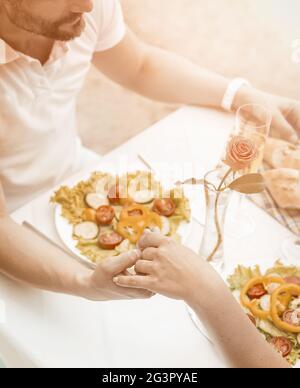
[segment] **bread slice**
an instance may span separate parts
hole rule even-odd
[[[300,147],[292,144],[285,141],[273,138],[269,138],[266,144],[264,160],[273,168],[287,168],[296,169],[300,170]]]
[[[266,185],[272,196],[280,208],[293,210],[294,209],[300,210],[300,170],[284,168],[271,170],[264,172],[264,176],[266,183]]]

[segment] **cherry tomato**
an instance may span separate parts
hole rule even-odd
[[[167,199],[156,199],[154,202],[153,207],[153,211],[159,214],[160,215],[167,217],[171,217],[174,213],[176,209],[176,206],[173,200],[169,198]]]
[[[98,208],[96,212],[96,219],[99,225],[110,225],[115,216],[115,212],[112,206],[102,206]]]
[[[300,313],[298,313],[294,310],[290,309],[291,310],[286,310],[283,315],[283,321],[287,323],[288,324],[296,326],[300,326]],[[297,324],[295,323],[293,318],[294,316],[299,318],[299,323]]]
[[[275,348],[284,358],[288,357],[292,350],[292,346],[291,341],[284,337],[274,337],[270,342]]]
[[[108,194],[108,198],[110,202],[110,203],[114,204],[118,204],[120,199],[119,185],[113,185],[109,190]]]
[[[265,289],[263,284],[258,284],[248,290],[247,294],[248,296],[251,300],[263,298],[262,297],[267,294],[267,290]]]
[[[100,247],[101,248],[105,250],[112,250],[122,243],[123,239],[123,237],[116,233],[114,232],[110,232],[112,233],[104,234],[100,234],[100,235],[98,239],[98,243]]]

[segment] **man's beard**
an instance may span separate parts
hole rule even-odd
[[[58,21],[51,22],[46,20],[39,19],[32,16],[31,14],[24,11],[17,5],[13,5],[13,13],[8,12],[7,14],[11,22],[19,28],[31,33],[47,37],[54,40],[67,41],[71,40],[81,35],[85,27],[85,23],[84,16],[81,14],[76,15],[76,14],[64,18]]]
[[[83,31],[85,27],[85,21],[83,16],[79,17],[72,17],[72,21],[76,23],[71,25],[71,22],[68,23],[59,21],[54,23],[43,21],[35,22],[30,25],[29,24],[25,26],[23,24],[23,29],[36,34],[41,35],[54,40],[65,41],[69,41],[76,38],[80,36]],[[68,27],[64,30],[62,27],[64,26]]]

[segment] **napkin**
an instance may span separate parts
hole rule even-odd
[[[289,229],[293,233],[300,238],[300,210],[285,210],[278,207],[275,201],[269,191],[267,189],[262,193],[249,196],[249,199],[258,206],[264,210],[272,217],[285,227]]]

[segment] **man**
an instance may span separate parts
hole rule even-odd
[[[221,76],[205,70],[178,56],[143,43],[125,26],[119,0],[0,0],[0,176],[9,210],[13,210],[41,191],[54,186],[85,163],[94,159],[83,150],[76,135],[75,102],[91,63],[112,80],[145,96],[162,101],[235,110],[242,105],[253,102],[268,105],[273,115],[273,129],[279,131],[281,136],[295,142],[300,131],[300,107],[298,102],[265,94],[238,80],[231,82]],[[100,299],[149,296],[149,291],[121,289],[113,285],[112,278],[117,271],[122,272],[132,265],[138,254],[134,253],[104,263],[94,272],[85,270],[47,244],[14,223],[9,217],[5,207],[4,195],[1,191],[0,246],[0,269],[8,275],[33,286],[84,296],[91,299]]]

